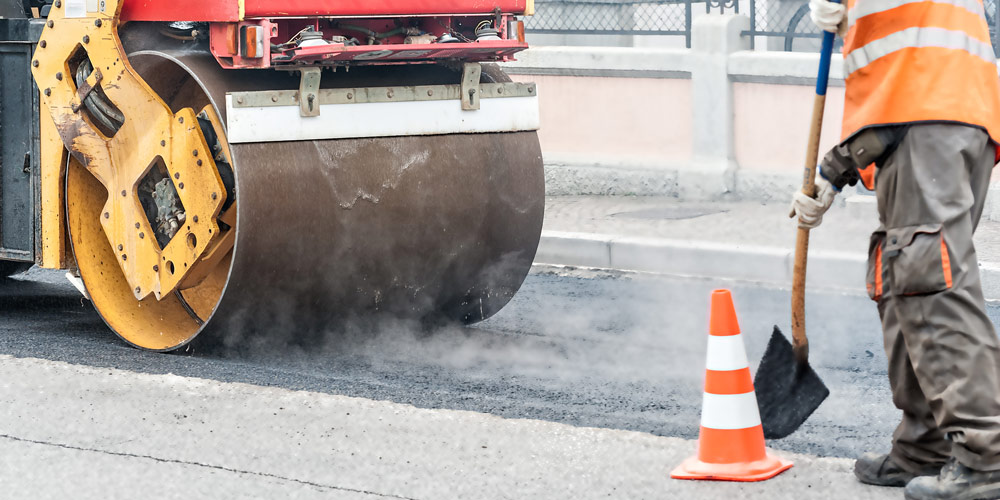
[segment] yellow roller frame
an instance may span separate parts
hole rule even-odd
[[[42,108],[47,109],[66,148],[109,192],[99,221],[135,297],[140,300],[154,293],[157,299],[174,292],[209,247],[216,250],[219,230],[216,220],[226,197],[225,189],[193,109],[186,108],[174,113],[149,87],[130,66],[118,36],[119,0],[104,0],[104,11],[87,13],[86,17],[68,18],[62,1],[57,0],[53,5],[32,62],[33,75],[41,93]],[[155,233],[142,208],[137,191],[141,179],[161,158],[186,212],[185,224],[162,250],[156,242]],[[86,53],[95,69],[87,80],[87,87],[99,87],[125,117],[124,125],[110,138],[94,127],[81,104],[81,97],[72,77],[70,63]],[[217,116],[208,109],[214,127],[221,130]]]
[[[53,269],[63,269],[75,267],[69,247],[66,235],[65,202],[64,186],[67,158],[66,150],[53,121],[44,107],[45,112],[40,114],[40,138],[41,200],[40,207],[41,213],[42,257],[39,263],[42,267]]]

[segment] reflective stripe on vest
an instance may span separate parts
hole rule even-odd
[[[869,15],[896,8],[904,5],[925,2],[929,0],[865,0],[853,6],[848,12],[848,27],[853,26],[859,19]],[[977,0],[935,0],[931,3],[938,3],[952,5],[965,9],[974,14],[979,15],[984,15],[984,10],[982,4]]]
[[[939,47],[949,49],[963,50],[984,60],[989,63],[995,63],[994,51],[992,46],[970,36],[964,32],[935,28],[921,28],[917,27],[903,30],[873,41],[848,53],[844,58],[845,75],[849,75],[867,66],[873,61],[894,52],[907,48]]]

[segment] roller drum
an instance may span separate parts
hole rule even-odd
[[[308,342],[316,333],[334,330],[358,318],[385,317],[422,320],[436,317],[470,323],[487,318],[501,309],[519,289],[530,267],[539,241],[544,207],[544,182],[540,150],[536,132],[518,132],[237,144],[229,145],[236,182],[236,242],[231,254],[203,291],[184,291],[156,303],[135,300],[122,285],[124,279],[107,278],[106,273],[122,273],[112,258],[102,265],[100,225],[87,220],[98,216],[106,196],[80,166],[71,166],[67,181],[70,230],[76,253],[87,288],[104,287],[105,291],[94,294],[95,305],[112,328],[130,343],[147,349],[172,350],[194,340],[236,345],[254,338],[280,337],[284,340]],[[297,88],[298,77],[267,71],[224,71],[206,54],[141,51],[129,56],[133,66],[173,110],[211,103],[225,122],[225,92]],[[457,83],[458,73],[438,67],[396,68],[340,73],[324,77],[324,84],[348,87]],[[507,81],[497,67],[485,67],[484,80]]]

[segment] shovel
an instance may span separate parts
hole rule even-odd
[[[799,428],[829,395],[829,390],[809,364],[808,357],[808,342],[805,329],[805,286],[809,233],[809,229],[798,228],[793,275],[792,302],[792,344],[788,341],[776,325],[755,376],[754,383],[765,439],[783,439]],[[834,33],[824,32],[808,148],[803,181],[802,193],[815,197],[815,178],[820,138],[834,37]]]

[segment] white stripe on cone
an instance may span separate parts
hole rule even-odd
[[[744,394],[728,395],[719,395],[704,393],[701,421],[701,426],[712,429],[727,430],[746,429],[761,425],[760,416],[755,393],[752,391]]]
[[[749,367],[748,361],[741,335],[739,334],[728,336],[717,336],[709,335],[708,340],[706,367],[708,370],[719,371],[726,371],[737,370]]]

